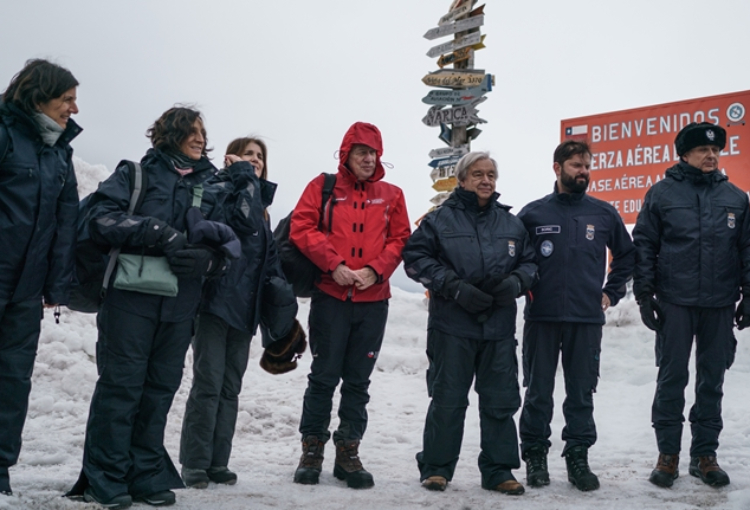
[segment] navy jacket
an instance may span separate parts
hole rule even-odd
[[[603,291],[609,297],[612,307],[626,294],[626,283],[631,279],[635,262],[635,250],[631,239],[617,211],[608,203],[582,193],[572,194],[558,193],[556,185],[554,192],[525,206],[518,215],[530,235],[539,266],[539,282],[531,289],[532,299],[527,299],[525,310],[526,320],[604,324],[605,318],[601,306]],[[607,247],[612,251],[610,270],[606,275]]]
[[[162,251],[154,246],[146,246],[145,236],[149,220],[156,217],[176,229],[185,232],[187,227],[186,214],[192,205],[194,187],[205,182],[214,175],[217,169],[204,157],[189,175],[182,176],[176,171],[170,159],[160,150],[150,149],[141,161],[142,168],[148,175],[148,184],[141,207],[134,215],[128,216],[127,211],[130,200],[129,170],[126,165],[118,167],[112,175],[102,183],[91,198],[89,213],[89,231],[93,240],[104,247],[121,247],[123,253],[132,253],[161,256]],[[172,298],[116,289],[110,286],[105,299],[106,303],[134,314],[167,322],[180,322],[191,318],[195,315],[200,301],[202,278],[179,278],[179,294]],[[219,199],[208,187],[204,188],[201,209],[207,219],[228,224],[235,230],[252,229],[249,206],[252,201],[248,188],[239,186],[229,200]],[[248,164],[243,168],[245,174],[252,172],[252,166]]]
[[[637,253],[634,286],[636,296],[657,294],[658,299],[681,306],[720,307],[732,305],[739,299],[741,289],[744,296],[750,296],[750,218],[747,195],[728,181],[727,177],[718,171],[705,174],[681,161],[667,171],[664,179],[654,185],[647,193],[633,232]]]
[[[530,282],[535,279],[537,268],[528,235],[522,223],[508,211],[510,207],[496,202],[497,193],[487,207],[479,209],[476,194],[458,187],[438,209],[426,215],[408,241],[402,254],[407,275],[430,290],[428,327],[459,337],[482,340],[502,340],[514,337],[517,308],[515,302],[510,306],[493,308],[488,320],[481,323],[456,302],[441,295],[444,286],[446,270],[452,270],[463,280],[478,286],[490,276],[516,272],[522,281]]]
[[[82,130],[71,118],[68,122],[66,128],[54,146],[50,147],[43,142],[33,120],[14,105],[2,103],[0,107],[0,245],[2,249],[0,260],[0,304],[43,298],[48,304],[67,304],[74,267],[74,256],[78,207],[77,183],[72,160],[73,151],[69,144]]]
[[[211,280],[206,283],[200,309],[218,316],[227,322],[231,327],[254,334],[260,321],[261,298],[264,284],[271,276],[283,277],[272,233],[264,216],[264,210],[272,203],[276,188],[276,184],[260,179],[253,173],[249,175],[244,183],[238,182],[238,177],[242,178],[241,167],[250,163],[239,162],[220,172],[208,183],[207,189],[223,203],[237,185],[247,187],[251,199],[247,204],[249,208],[247,227],[237,231],[242,247],[242,255],[222,278]]]

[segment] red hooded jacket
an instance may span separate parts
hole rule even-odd
[[[332,199],[326,208],[322,233],[318,228],[321,211],[321,199],[324,176],[318,176],[308,184],[293,212],[290,229],[290,239],[305,255],[323,271],[321,280],[317,285],[320,290],[341,300],[351,299],[356,302],[369,302],[391,298],[388,280],[401,261],[401,252],[410,234],[410,226],[403,193],[400,188],[382,181],[385,174],[380,158],[382,154],[382,139],[379,129],[372,124],[357,122],[351,126],[345,135],[341,144],[337,177]],[[355,144],[367,145],[377,151],[376,169],[373,175],[365,181],[359,181],[345,164],[351,148]],[[369,265],[378,275],[377,282],[365,290],[360,290],[353,286],[342,287],[333,280],[331,274],[341,262],[354,271]],[[329,209],[332,205],[333,211],[329,235]]]

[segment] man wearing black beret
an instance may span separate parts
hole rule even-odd
[[[637,260],[634,277],[634,289],[644,324],[656,332],[656,361],[659,368],[652,417],[660,455],[649,480],[656,485],[669,488],[677,478],[685,402],[684,392],[689,378],[688,367],[692,344],[695,337],[696,367],[695,402],[689,413],[692,434],[689,473],[714,487],[728,485],[729,477],[718,465],[716,455],[722,426],[721,405],[724,374],[734,360],[736,342],[733,332],[733,318],[740,330],[750,325],[750,213],[746,194],[731,183],[719,169],[720,152],[726,145],[726,132],[722,127],[703,122],[687,124],[677,135],[674,146],[681,161],[666,171],[666,176],[649,190],[633,231]],[[735,312],[735,306],[741,296],[742,300]]]

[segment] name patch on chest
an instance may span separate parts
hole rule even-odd
[[[557,225],[548,225],[546,226],[540,226],[536,227],[536,235],[551,234],[561,234],[561,226]]]

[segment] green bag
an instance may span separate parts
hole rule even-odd
[[[175,297],[178,293],[178,278],[171,270],[166,257],[157,257],[134,254],[121,254],[117,256],[117,269],[113,286],[117,289],[170,297]]]

